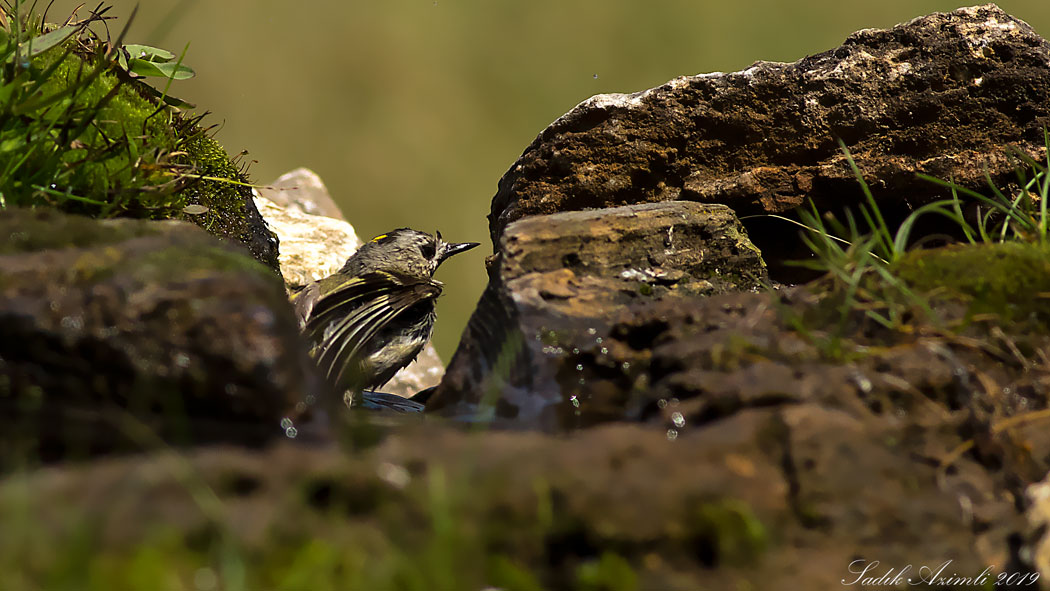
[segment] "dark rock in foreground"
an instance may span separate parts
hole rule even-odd
[[[822,211],[854,202],[861,194],[836,140],[844,140],[889,217],[948,194],[941,188],[916,178],[918,171],[980,190],[986,188],[985,171],[1000,185],[1016,181],[1007,148],[1012,145],[1037,158],[1044,152],[1043,128],[1050,125],[1050,44],[1025,24],[991,4],[921,17],[888,30],[867,29],[852,34],[840,47],[791,63],[758,62],[744,71],[682,77],[641,93],[599,95],[586,100],[543,131],[502,178],[488,218],[494,245],[510,222],[532,215],[653,201],[684,200],[724,203],[741,215],[790,210],[811,197]],[[781,237],[793,241],[798,229],[778,222],[768,232],[752,233],[755,244],[777,258]]]
[[[184,222],[102,221],[45,211],[9,210],[0,213],[0,330],[0,412],[6,424],[0,436],[9,454],[0,461],[86,457],[99,450],[151,446],[156,435],[170,443],[221,441],[259,443],[282,433],[279,422],[318,387],[279,278],[239,250]]]
[[[1003,485],[1016,475],[1011,466],[988,472],[970,457],[962,458],[945,474],[927,454],[956,440],[935,432],[902,438],[894,415],[865,416],[808,403],[746,410],[715,424],[668,438],[663,431],[637,425],[608,425],[562,437],[516,432],[466,433],[436,425],[400,429],[373,448],[345,452],[286,443],[263,451],[223,448],[195,449],[183,457],[159,454],[99,461],[85,466],[48,469],[0,483],[0,519],[5,525],[0,554],[21,567],[0,572],[0,581],[81,580],[86,574],[78,561],[60,561],[88,538],[94,555],[102,552],[109,570],[91,569],[93,579],[118,589],[149,556],[160,556],[163,576],[187,581],[203,570],[227,583],[243,571],[245,588],[400,588],[399,581],[422,581],[418,588],[475,589],[575,589],[596,569],[622,583],[609,588],[695,591],[706,588],[785,590],[839,588],[854,560],[879,561],[878,573],[912,564],[914,581],[922,564],[934,569],[949,559],[956,572],[975,575],[991,564],[995,573],[1033,571],[1008,561],[1015,556],[1008,541],[1026,528]],[[994,437],[1008,454],[1021,449],[1007,437]],[[200,503],[200,490],[209,491],[209,503]]]
[[[532,217],[512,224],[501,236],[498,253],[490,267],[490,280],[441,385],[428,403],[428,409],[456,415],[483,416],[494,407],[495,416],[527,424],[566,427],[623,417],[623,405],[633,388],[638,364],[646,360],[648,351],[609,350],[611,325],[658,300],[680,301],[727,292],[757,289],[766,278],[763,262],[729,207],[685,202],[670,202]],[[579,416],[581,403],[590,410],[586,417]]]

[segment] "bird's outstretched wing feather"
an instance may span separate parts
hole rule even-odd
[[[317,344],[317,361],[330,378],[334,377],[336,383],[340,383],[346,371],[355,371],[353,360],[361,353],[362,348],[384,326],[407,309],[424,300],[437,297],[441,292],[442,283],[429,279],[421,280],[393,273],[380,271],[349,278],[322,296],[316,293],[306,294],[311,296],[310,308],[304,320],[304,334]]]

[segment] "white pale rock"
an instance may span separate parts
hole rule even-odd
[[[262,196],[286,208],[293,208],[308,214],[324,216],[341,220],[346,220],[340,209],[331,196],[327,188],[319,176],[310,169],[301,167],[282,175],[270,184],[259,188],[257,193]]]

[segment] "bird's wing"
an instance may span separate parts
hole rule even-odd
[[[402,312],[425,299],[436,298],[441,292],[441,283],[430,279],[421,280],[386,272],[374,272],[348,279],[321,297],[314,303],[303,333],[319,345],[318,363],[337,384],[360,350],[381,328]]]
[[[313,308],[319,298],[320,292],[319,283],[312,282],[293,295],[292,300],[299,325],[300,330],[304,330],[308,321],[312,314]]]

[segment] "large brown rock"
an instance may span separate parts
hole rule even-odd
[[[707,588],[789,590],[838,588],[868,563],[880,561],[872,577],[908,566],[918,589],[921,570],[952,560],[951,571],[972,576],[991,564],[995,572],[1032,570],[1011,564],[1010,537],[1025,530],[1011,495],[999,485],[1007,476],[982,470],[968,457],[957,462],[958,474],[942,474],[896,426],[899,420],[803,404],[745,410],[702,429],[685,429],[675,437],[642,425],[608,425],[556,438],[533,432],[464,432],[437,424],[399,428],[375,446],[350,452],[286,443],[260,451],[217,447],[192,450],[183,456],[160,453],[51,468],[0,480],[0,554],[14,566],[0,572],[0,587],[46,588],[60,576],[116,589],[142,571],[167,580],[188,580],[205,575],[259,590],[282,587],[387,589],[407,580],[421,581],[421,589],[442,578],[447,589],[584,589],[589,570],[605,570],[626,588],[692,591]],[[95,560],[71,560],[88,540]]]
[[[679,77],[659,87],[636,93],[599,95],[588,99],[544,129],[500,181],[488,218],[494,245],[510,222],[532,215],[654,201],[685,200],[725,203],[741,215],[789,210],[811,197],[822,210],[854,202],[861,194],[836,140],[845,141],[891,220],[924,202],[949,196],[943,189],[915,177],[918,171],[984,190],[986,170],[998,184],[1016,181],[1007,148],[1012,145],[1035,157],[1045,152],[1043,128],[1050,125],[1050,44],[1024,23],[990,4],[923,16],[887,30],[869,29],[851,34],[840,47],[790,63],[758,62],[744,71]],[[779,249],[782,237],[792,242],[798,229],[778,222],[751,236],[762,250]]]
[[[656,300],[679,301],[732,291],[757,289],[766,277],[764,264],[729,207],[685,202],[669,202],[531,217],[511,224],[501,236],[497,255],[490,265],[490,280],[440,386],[428,403],[428,409],[456,415],[493,416],[526,424],[566,427],[623,416],[623,405],[633,387],[631,365],[645,361],[648,351],[610,351],[607,340],[613,323]],[[580,412],[581,404],[589,410],[585,417]]]
[[[66,457],[87,457],[104,450],[143,448],[161,440],[174,444],[222,441],[257,444],[283,435],[282,418],[296,416],[296,406],[322,394],[280,279],[237,246],[226,244],[185,222],[103,221],[45,211],[5,210],[0,215],[0,323],[0,413],[6,424],[0,432],[0,466]]]

